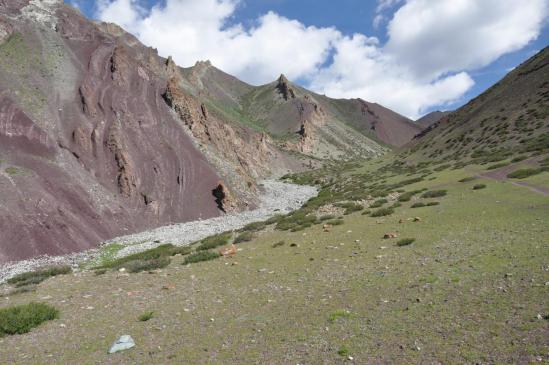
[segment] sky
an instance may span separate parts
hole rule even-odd
[[[337,98],[358,98],[379,103],[413,119],[435,110],[454,110],[487,89],[515,67],[549,44],[549,0],[257,0],[64,0],[76,6],[89,18],[117,23],[136,36],[146,45],[157,48],[161,56],[172,56],[178,65],[189,68],[199,60],[209,60],[218,68],[254,85],[272,82],[282,73],[295,82],[318,93]]]

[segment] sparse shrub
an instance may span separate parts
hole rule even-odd
[[[338,354],[339,355],[344,357],[348,356],[350,352],[348,348],[344,346],[343,346],[339,348],[337,352]]]
[[[421,192],[422,191],[417,190],[413,190],[415,191],[406,192],[399,196],[398,199],[399,202],[405,202],[410,201],[413,196]]]
[[[203,251],[215,248],[226,245],[230,239],[232,235],[230,232],[226,232],[228,233],[223,233],[216,235],[208,237],[202,240],[200,245],[195,249],[198,251]]]
[[[138,318],[139,321],[145,322],[153,318],[154,314],[153,310],[148,312],[146,312],[140,315]]]
[[[344,224],[344,220],[342,219],[333,219],[335,220],[330,220],[325,223],[335,226]]]
[[[484,184],[478,184],[474,185],[472,189],[474,190],[478,190],[486,188],[486,185]]]
[[[117,259],[111,262],[105,263],[95,269],[118,269],[123,267],[128,268],[127,265],[128,263],[136,261],[146,261],[160,259],[160,258],[173,256],[177,254],[186,255],[191,252],[191,248],[187,246],[177,247],[173,245],[168,243],[159,246],[145,251],[130,255]],[[159,264],[154,262],[151,265]],[[132,265],[138,265],[133,263]]]
[[[373,208],[378,208],[382,206],[389,201],[386,199],[379,199],[375,201],[368,207]]]
[[[265,222],[254,222],[247,225],[242,228],[242,231],[259,231],[265,228],[266,224]]]
[[[27,272],[17,275],[7,280],[8,283],[19,287],[27,285],[38,284],[49,278],[54,276],[67,274],[73,271],[70,266],[52,266],[54,267],[43,268],[35,271]]]
[[[476,179],[476,177],[466,177],[457,181],[463,183],[472,181]]]
[[[345,209],[344,215],[345,214],[346,215],[350,214],[354,212],[363,210],[363,206],[359,204],[350,202],[345,202],[347,203],[340,203],[336,205],[338,206]]]
[[[19,170],[15,167],[9,167],[5,169],[5,172],[9,175],[14,176],[18,174],[19,172]]]
[[[365,210],[360,214],[363,215],[369,215],[371,214],[371,210]]]
[[[412,204],[410,208],[416,208],[425,207],[426,205],[425,203],[421,202],[417,202],[413,204]]]
[[[265,223],[266,225],[270,225],[278,223],[281,219],[282,220],[285,216],[281,214],[277,214],[272,217],[266,220]]]
[[[528,158],[528,156],[527,155],[524,155],[516,157],[511,160],[511,163],[514,163],[522,161]]]
[[[219,253],[210,251],[201,251],[190,255],[186,257],[183,264],[197,263],[198,262],[207,261],[215,259],[220,257],[221,256]]]
[[[405,238],[400,240],[396,243],[399,247],[410,245],[414,242],[415,242],[415,238]]]
[[[187,255],[191,253],[192,251],[191,247],[187,246],[177,246],[168,251],[170,256],[181,255]]]
[[[323,222],[324,221],[334,219],[337,217],[333,214],[327,214],[329,215],[324,215],[319,218],[319,221]]]
[[[486,170],[490,170],[497,169],[506,166],[510,165],[509,164],[509,162],[503,162],[499,163],[496,164],[492,165],[491,165],[486,168]]]
[[[430,202],[429,202],[425,205],[428,206],[436,206],[440,204],[438,201],[432,201]]]
[[[170,262],[170,259],[166,257],[160,257],[160,258],[144,260],[137,260],[126,262],[124,266],[129,272],[134,273],[145,271],[150,271],[168,266]]]
[[[394,209],[392,208],[381,208],[374,211],[369,215],[372,217],[379,217],[386,216],[390,215],[394,213]]]
[[[107,270],[105,269],[97,269],[99,270],[95,270],[94,273],[97,276],[103,275],[105,274]]]
[[[535,175],[539,174],[547,170],[544,168],[527,168],[525,169],[521,169],[514,171],[506,176],[509,178],[522,179]]]
[[[52,306],[42,303],[32,302],[25,305],[21,305],[0,309],[0,338],[6,335],[21,334],[26,333],[46,321],[55,319],[59,317],[59,311]]]
[[[240,234],[235,238],[234,243],[236,244],[244,242],[248,242],[250,241],[254,238],[254,234],[251,232],[247,231]]]
[[[275,243],[271,246],[274,248],[280,247],[284,245],[285,245],[285,241],[279,241]]]
[[[334,323],[340,318],[349,318],[351,315],[350,311],[346,310],[336,310],[336,311],[330,314],[328,318],[328,320],[330,323]]]
[[[445,190],[434,190],[432,191],[428,191],[421,195],[423,196],[420,197],[425,198],[432,198],[445,196],[447,193],[447,191]]]

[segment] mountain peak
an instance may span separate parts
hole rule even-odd
[[[293,99],[296,97],[295,92],[290,83],[284,74],[281,74],[279,78],[278,77],[277,85],[276,87],[281,94],[284,99],[286,100]]]

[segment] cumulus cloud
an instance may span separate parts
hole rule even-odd
[[[382,104],[414,119],[433,106],[440,106],[458,99],[475,83],[467,72],[489,64],[502,55],[520,49],[538,36],[548,12],[546,0],[482,0],[378,0],[376,12],[378,27],[390,19],[387,27],[388,41],[382,46],[376,38],[358,34],[348,36],[333,28],[307,26],[272,12],[260,16],[251,27],[230,23],[240,0],[167,0],[149,9],[144,9],[137,0],[99,0],[96,7],[98,19],[119,23],[146,44],[157,48],[162,56],[172,55],[180,66],[190,66],[198,60],[209,59],[219,68],[253,84],[271,82],[282,72],[290,78],[303,80],[304,86],[333,97],[358,97]],[[386,14],[387,10],[399,7],[392,16]]]

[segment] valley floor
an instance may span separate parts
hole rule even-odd
[[[236,257],[182,266],[183,257],[176,257],[167,268],[149,273],[130,274],[113,270],[97,277],[91,270],[53,278],[41,284],[35,292],[7,295],[1,298],[0,307],[37,301],[52,304],[61,311],[60,319],[48,322],[26,334],[0,338],[0,362],[14,364],[232,364],[444,363],[518,363],[549,362],[549,197],[508,182],[482,178],[467,182],[459,182],[462,178],[481,173],[482,168],[467,170],[446,170],[433,173],[428,179],[406,186],[406,190],[423,189],[446,189],[448,195],[436,199],[440,205],[411,208],[418,198],[405,202],[392,215],[376,218],[358,212],[344,216],[344,224],[334,226],[326,233],[321,224],[296,232],[279,231],[269,228],[251,242],[241,243]],[[135,338],[136,348],[112,355],[106,353],[114,341],[125,333]],[[548,186],[548,172],[523,180],[537,186]],[[154,311],[152,319],[143,323],[137,318],[146,311]],[[402,238],[416,238],[412,244],[400,247],[395,242]],[[398,239],[382,239],[386,232],[398,233]],[[361,172],[373,171],[374,167],[365,166]],[[473,190],[481,182],[486,188]]]
[[[195,242],[209,236],[229,230],[239,229],[250,223],[267,219],[276,214],[286,214],[301,207],[305,201],[317,194],[317,188],[270,180],[266,180],[259,183],[263,192],[260,197],[257,209],[234,213],[208,219],[170,225],[147,231],[110,240],[104,244],[111,246],[63,256],[53,257],[42,257],[34,259],[0,265],[0,284],[17,274],[48,265],[92,265],[105,258],[105,251],[110,255],[115,254],[120,257],[143,251],[167,243],[182,246]]]

